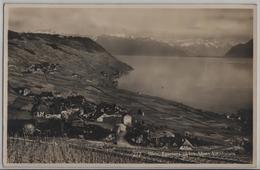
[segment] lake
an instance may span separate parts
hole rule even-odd
[[[172,100],[201,109],[222,113],[237,112],[238,109],[252,107],[253,89],[253,64],[252,59],[246,58],[223,58],[189,57],[176,57],[154,56],[115,56],[120,60],[135,68],[127,75],[122,76],[119,80],[119,88],[136,92],[142,94],[146,94]]]

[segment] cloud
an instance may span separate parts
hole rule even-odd
[[[43,30],[50,30],[58,33],[88,35],[95,36],[103,34],[123,34],[139,36],[149,36],[161,39],[169,39],[179,37],[228,37],[252,37],[253,31],[253,10],[249,9],[187,9],[165,8],[128,8],[126,7],[110,8],[29,8],[19,7],[21,8],[10,8],[9,15],[9,28],[17,31],[26,32],[33,32]]]

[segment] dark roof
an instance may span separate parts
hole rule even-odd
[[[193,146],[186,138],[181,146],[186,146],[193,147]]]

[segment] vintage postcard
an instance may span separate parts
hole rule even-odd
[[[110,168],[163,168],[186,167],[254,167],[256,162],[256,118],[254,93],[256,85],[255,77],[256,39],[256,9],[254,5],[124,5],[48,5],[44,4],[32,5],[6,4],[4,10],[5,19],[4,38],[5,45],[4,54],[4,92],[5,96],[4,111],[4,153],[3,158],[5,167],[79,167],[91,168],[95,167]]]

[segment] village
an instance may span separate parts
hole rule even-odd
[[[62,147],[67,147],[67,149],[72,150],[71,154],[81,149],[83,155],[91,154],[90,162],[97,155],[96,161],[108,161],[110,156],[115,161],[130,161],[155,162],[160,163],[164,162],[168,163],[173,162],[178,163],[182,162],[189,163],[195,163],[204,159],[209,162],[220,162],[243,163],[244,159],[234,159],[234,155],[244,153],[243,147],[235,147],[220,145],[207,141],[201,139],[195,136],[191,132],[186,131],[182,134],[167,128],[167,126],[163,127],[150,124],[145,122],[146,113],[140,109],[130,111],[121,105],[103,102],[96,104],[86,100],[83,96],[73,93],[65,97],[51,92],[42,92],[38,95],[34,94],[27,88],[18,88],[17,91],[20,95],[32,98],[34,102],[29,109],[32,116],[31,120],[19,123],[20,120],[16,120],[9,125],[22,125],[17,127],[9,127],[9,140],[13,141],[11,144],[27,143],[30,147],[35,147],[35,143],[40,139],[41,147],[49,148],[53,143]],[[215,148],[223,148],[216,153]]]
[[[29,136],[54,136],[74,138],[102,141],[118,145],[129,146],[163,147],[170,148],[174,148],[180,150],[193,150],[196,146],[200,146],[211,143],[204,142],[192,137],[192,136],[188,131],[183,134],[175,133],[166,128],[156,127],[155,125],[147,124],[144,119],[146,115],[141,109],[129,112],[127,109],[120,105],[103,102],[96,104],[88,101],[81,95],[74,93],[66,97],[61,97],[61,95],[54,94],[51,92],[42,92],[38,95],[32,94],[30,90],[26,88],[20,88],[16,91],[22,96],[25,96],[33,98],[33,103],[29,109],[32,116],[31,120],[23,125],[22,128],[10,128],[9,132],[17,133],[17,129],[19,129],[21,134]],[[195,142],[193,145],[191,141]]]

